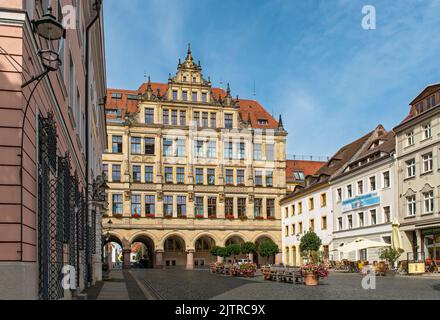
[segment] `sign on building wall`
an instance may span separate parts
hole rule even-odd
[[[362,208],[376,205],[380,204],[380,195],[379,197],[377,193],[372,193],[364,195],[355,197],[355,198],[343,201],[342,204],[342,212],[346,212]]]

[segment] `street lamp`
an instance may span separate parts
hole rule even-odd
[[[59,53],[52,49],[52,41],[58,41],[65,37],[66,31],[62,25],[52,14],[52,8],[53,7],[49,6],[46,13],[38,20],[32,20],[33,30],[37,35],[44,39],[48,40],[48,49],[40,50],[38,51],[38,55],[40,58],[44,67],[43,72],[38,75],[34,76],[29,80],[22,85],[22,88],[24,88],[35,81],[40,81],[51,71],[56,71],[61,65],[61,61],[59,57]]]

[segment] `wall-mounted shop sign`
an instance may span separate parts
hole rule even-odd
[[[380,204],[380,195],[379,197],[377,193],[371,193],[359,196],[358,196],[352,199],[346,200],[342,202],[342,212],[346,212],[362,208]]]

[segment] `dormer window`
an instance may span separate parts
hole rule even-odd
[[[301,171],[297,171],[293,173],[295,180],[299,181],[303,181],[305,180],[305,176],[304,172]]]
[[[432,97],[428,97],[427,102],[427,110],[428,110],[435,106],[436,104],[435,95],[430,96]]]
[[[419,114],[423,112],[424,104],[424,102],[422,101],[416,105],[417,114],[418,112]]]
[[[258,122],[259,125],[264,125],[264,126],[268,125],[268,120],[266,119],[259,119]]]
[[[112,99],[122,99],[122,94],[120,93],[112,93],[111,96]]]

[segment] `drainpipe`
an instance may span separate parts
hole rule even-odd
[[[89,222],[89,190],[90,170],[89,166],[90,146],[89,139],[90,135],[89,116],[90,112],[89,111],[89,72],[90,67],[89,58],[89,54],[90,50],[89,45],[89,36],[90,30],[96,22],[100,17],[101,10],[102,0],[96,0],[93,5],[96,12],[95,15],[86,28],[85,37],[85,74],[86,78],[85,85],[85,116],[86,114],[85,129],[86,133],[85,148],[86,156],[85,154],[86,162],[85,160],[86,174],[85,173],[86,181],[85,191],[86,195],[86,229]],[[91,274],[89,275],[89,279],[86,280],[89,281]]]

